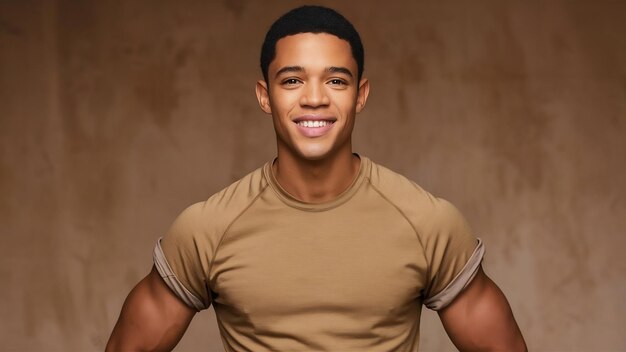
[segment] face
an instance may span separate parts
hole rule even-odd
[[[288,153],[293,157],[306,160],[322,160],[342,152],[351,153],[351,135],[355,120],[355,115],[363,109],[369,90],[369,82],[364,78],[357,80],[357,65],[348,42],[330,34],[303,33],[282,38],[276,43],[276,55],[268,69],[268,83],[263,80],[257,83],[256,91],[261,109],[272,116],[277,138],[279,158],[282,154]]]

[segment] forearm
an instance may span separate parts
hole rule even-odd
[[[114,328],[106,348],[106,352],[117,351],[168,351],[174,348],[186,330],[195,312],[187,307],[174,296],[165,285],[154,269],[153,271],[132,290],[125,301],[117,323]]]

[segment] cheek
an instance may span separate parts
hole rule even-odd
[[[333,101],[334,105],[342,111],[346,112],[355,110],[357,98],[357,93],[352,90],[342,91],[338,92],[338,94],[334,94]]]
[[[335,101],[334,103],[339,113],[346,118],[355,115],[356,109],[356,104],[354,100],[350,97],[343,97],[345,98]]]
[[[297,105],[298,100],[297,95],[293,92],[281,92],[280,94],[276,94],[271,97],[271,105],[274,111],[279,115],[283,115],[292,111]]]

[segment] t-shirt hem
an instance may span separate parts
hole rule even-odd
[[[424,303],[427,308],[437,311],[442,309],[449,305],[466,286],[470,283],[477,273],[485,253],[485,249],[482,240],[478,238],[478,244],[473,253],[464,267],[448,285],[439,293],[425,300]]]
[[[208,308],[208,305],[205,304],[185,287],[178,279],[170,267],[164,254],[160,243],[162,238],[159,238],[155,246],[153,254],[153,260],[156,268],[162,278],[168,287],[172,290],[174,294],[190,307],[196,311],[200,311]]]

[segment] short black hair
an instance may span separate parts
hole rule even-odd
[[[266,34],[261,50],[260,65],[265,81],[268,82],[268,69],[270,64],[274,59],[276,55],[276,44],[280,39],[284,37],[301,33],[326,33],[334,35],[341,39],[348,41],[351,47],[353,57],[357,63],[358,71],[358,80],[360,80],[364,67],[364,49],[359,34],[351,23],[343,16],[336,11],[327,7],[306,5],[296,8],[283,15],[274,22]]]

